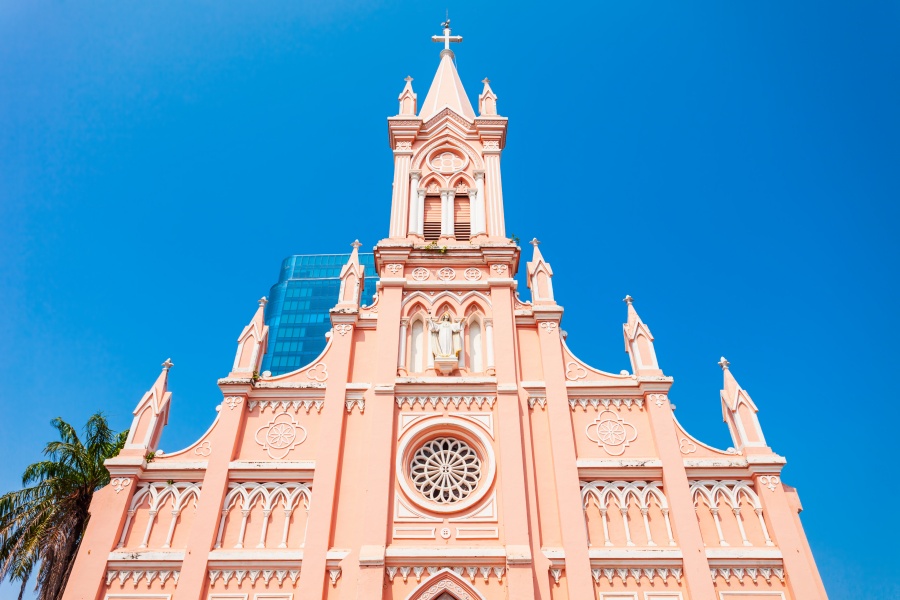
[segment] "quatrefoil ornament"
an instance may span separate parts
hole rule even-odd
[[[595,420],[586,427],[586,434],[589,439],[600,446],[609,454],[613,456],[621,456],[625,450],[636,438],[638,434],[636,427],[626,421],[614,411],[604,409]]]

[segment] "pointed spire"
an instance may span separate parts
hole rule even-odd
[[[497,116],[497,97],[493,92],[489,84],[490,80],[486,78],[481,81],[484,83],[484,87],[479,97],[479,116]]]
[[[748,448],[753,452],[769,452],[757,415],[758,409],[748,393],[737,382],[730,369],[730,362],[722,356],[718,363],[723,371],[723,388],[720,393],[723,412],[723,419],[728,425],[736,449],[744,451]]]
[[[444,43],[445,48],[441,53],[441,60],[434,79],[423,103],[420,118],[426,121],[442,110],[448,108],[457,114],[471,121],[476,117],[474,110],[467,96],[456,69],[454,62],[454,53],[448,48],[451,42],[462,42],[462,36],[450,36],[450,22],[448,18],[442,25],[443,29],[443,36],[432,36],[432,41]]]
[[[363,287],[364,275],[364,266],[361,265],[359,260],[358,251],[362,245],[357,238],[351,245],[353,249],[347,263],[343,266],[340,276],[341,282],[341,286],[339,294],[339,300],[337,306],[343,308],[354,308],[358,309],[360,304],[360,298]]]
[[[399,102],[399,111],[398,115],[403,116],[415,116],[417,111],[417,94],[413,91],[412,84],[413,78],[409,76],[405,78],[406,84],[398,98]]]
[[[647,325],[642,321],[633,304],[633,298],[628,294],[623,300],[627,305],[627,320],[623,327],[623,332],[625,344],[625,350],[629,355],[632,363],[633,373],[637,375],[663,375],[659,367],[653,343],[654,339]]]
[[[238,345],[231,375],[233,377],[246,377],[259,369],[268,341],[268,328],[265,324],[265,308],[268,302],[267,298],[263,297],[258,300],[258,307],[251,321],[242,331],[238,339]]]
[[[553,291],[552,282],[553,273],[551,267],[545,260],[539,248],[540,241],[534,237],[530,243],[533,247],[533,255],[532,260],[526,264],[528,277],[527,284],[531,291],[532,299],[533,304],[556,304]]]
[[[152,452],[156,450],[162,431],[168,420],[170,402],[172,394],[167,389],[168,373],[174,365],[169,358],[162,365],[161,371],[151,388],[146,392],[136,406],[133,412],[134,416],[124,448],[123,453],[138,456],[142,459],[148,451]]]

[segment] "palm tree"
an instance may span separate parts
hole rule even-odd
[[[22,582],[18,600],[21,600],[33,570],[38,569],[35,589],[38,593],[38,600],[57,600],[61,598],[89,518],[88,510],[94,492],[109,483],[110,475],[104,465],[105,460],[116,455],[124,445],[128,432],[115,433],[100,412],[89,417],[83,431],[84,443],[71,425],[57,417],[51,423],[59,433],[60,440],[49,442],[44,450],[45,460],[29,465],[23,475],[23,489],[10,492],[0,497],[0,582],[6,580]]]

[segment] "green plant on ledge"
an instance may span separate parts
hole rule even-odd
[[[145,456],[145,460],[148,464],[150,463],[154,460],[156,456],[156,452],[150,452]]]
[[[447,246],[438,246],[437,241],[432,241],[429,245],[424,246],[424,250],[431,251],[435,251],[439,252],[443,254],[447,252]]]
[[[252,382],[255,383],[260,379],[260,375],[258,371],[259,370],[254,370],[251,377]]]
[[[517,246],[521,243],[519,237],[514,234],[510,234],[509,240],[512,242]]]

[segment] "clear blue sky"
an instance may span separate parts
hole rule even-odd
[[[627,292],[653,331],[662,368],[676,379],[671,396],[691,433],[716,446],[730,446],[719,403],[719,355],[726,354],[739,381],[754,396],[770,445],[789,460],[782,479],[800,490],[807,532],[831,598],[895,598],[900,514],[889,507],[899,488],[895,475],[897,403],[886,390],[898,363],[898,172],[900,164],[900,2],[729,2],[451,3],[459,71],[472,98],[487,75],[511,124],[503,165],[508,230],[526,241],[536,235],[555,272],[554,286],[573,351],[593,365],[612,372],[628,367],[621,331]],[[25,464],[37,460],[57,415],[79,425],[100,409],[121,429],[166,357],[172,357],[173,409],[162,447],[171,452],[188,444],[207,428],[221,399],[215,380],[229,371],[238,334],[277,277],[281,258],[294,253],[347,251],[354,237],[369,247],[386,234],[393,166],[385,127],[407,74],[422,100],[438,63],[437,34],[446,3],[347,1],[311,2],[60,1],[8,0],[0,4],[0,373],[4,386],[0,441],[0,491],[16,486]],[[0,599],[14,598],[13,589],[0,585]]]

